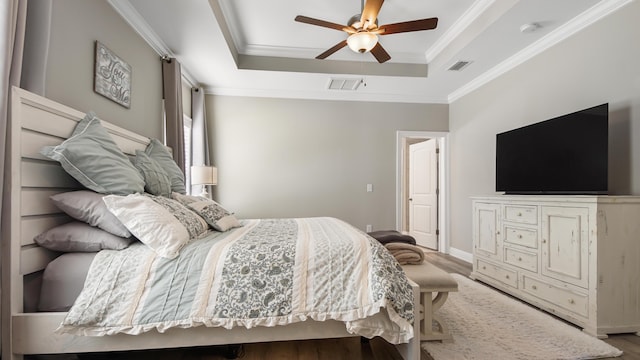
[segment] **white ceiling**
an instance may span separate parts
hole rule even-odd
[[[438,27],[433,30],[380,36],[380,42],[393,59],[383,64],[378,64],[370,53],[357,54],[345,47],[323,61],[313,58],[347,37],[346,33],[332,29],[295,22],[295,15],[303,15],[345,25],[350,17],[360,12],[361,0],[109,0],[112,5],[151,45],[158,53],[177,58],[190,81],[203,87],[210,94],[320,99],[428,103],[448,103],[560,41],[625,4],[628,0],[385,0],[378,17],[380,25],[432,17],[439,17]],[[330,78],[365,80],[355,91],[327,89]],[[460,71],[449,71],[448,67],[460,60],[473,62]],[[521,32],[520,26],[534,23],[541,26],[533,32]]]

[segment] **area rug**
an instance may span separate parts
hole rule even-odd
[[[444,322],[448,325],[454,340],[446,344],[436,341],[422,343],[422,347],[436,360],[449,360],[466,359],[487,360],[492,359],[509,360],[524,359],[528,360],[575,359],[594,359],[620,356],[622,351],[594,337],[587,335],[579,329],[561,321],[548,314],[507,296],[487,286],[457,274],[452,274],[459,285],[459,292],[449,293],[449,298],[438,312]]]

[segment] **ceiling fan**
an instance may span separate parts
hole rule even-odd
[[[378,35],[385,35],[416,31],[429,30],[437,28],[438,18],[430,18],[397,23],[378,26],[377,16],[385,0],[362,0],[361,13],[353,16],[346,25],[339,24],[300,15],[296,16],[295,21],[328,28],[343,31],[349,34],[348,38],[342,41],[316,57],[316,59],[324,59],[348,45],[353,51],[362,53],[369,52],[374,56],[379,63],[384,63],[392,58],[378,41]]]

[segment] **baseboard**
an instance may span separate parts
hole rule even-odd
[[[450,247],[449,250],[449,254],[452,256],[467,262],[472,263],[473,261],[473,255],[470,253],[460,250],[456,248]]]

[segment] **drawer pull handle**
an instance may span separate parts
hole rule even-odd
[[[537,290],[537,286],[536,285],[532,285],[532,287],[531,287],[533,290]]]
[[[518,261],[522,261],[522,258],[520,257],[518,257]]]
[[[520,234],[519,233],[517,237],[519,238],[517,239],[521,239],[524,237]]]
[[[510,279],[510,276],[508,275],[504,276],[507,278],[505,279]]]
[[[573,299],[569,299],[568,303],[569,301],[569,304],[575,304],[575,300]]]
[[[483,266],[482,269],[485,270],[486,270],[486,266]]]
[[[543,239],[542,242],[544,245],[546,243],[546,239]]]
[[[522,215],[522,213],[520,212],[516,215],[519,217],[523,216]]]
[[[500,231],[498,231],[497,230],[496,235],[500,235]]]

